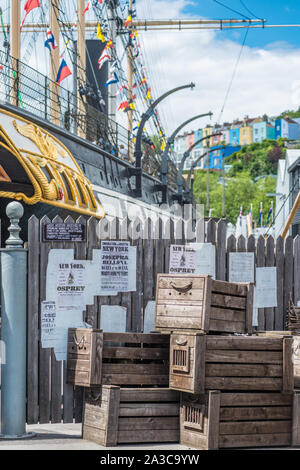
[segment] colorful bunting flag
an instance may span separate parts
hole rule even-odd
[[[127,27],[131,22],[132,24],[132,16],[130,15],[129,14],[125,22],[124,27]]]
[[[44,44],[50,51],[56,49],[57,47],[55,39],[53,34],[51,30],[48,30],[46,34],[46,40]]]
[[[261,203],[260,209],[258,223],[258,225],[262,225],[262,220],[263,214],[262,205]]]
[[[84,14],[89,10],[91,5],[90,6],[90,1],[89,1],[86,7],[82,13],[82,15],[86,15]]]
[[[267,220],[267,225],[270,221],[270,219],[273,209],[273,205],[271,205],[271,206],[268,213]]]
[[[139,88],[143,83],[146,83],[146,79],[144,76],[139,84]]]
[[[119,81],[119,79],[117,74],[115,73],[117,72],[113,72],[108,79],[104,85],[106,87],[114,83],[120,82]]]
[[[151,92],[150,94],[151,88],[148,88],[146,93],[144,101],[145,101],[149,99],[151,99]]]
[[[30,12],[31,11],[35,8],[40,7],[40,3],[39,0],[27,0],[27,1],[24,7],[25,12],[26,12],[24,17],[22,21],[20,29],[22,29],[24,22],[27,16]]]
[[[128,107],[129,105],[128,101],[127,100],[122,102],[121,102],[118,108],[118,111],[122,109],[124,109]]]
[[[64,59],[62,59],[55,82],[58,85],[67,77],[72,74]]]
[[[108,54],[107,49],[105,46],[104,48],[101,55],[99,59],[98,58],[99,70],[100,70],[103,64],[107,61],[111,59],[111,56]]]
[[[102,32],[101,26],[99,22],[98,24],[97,29],[97,36],[96,34],[97,39],[100,39],[104,44],[106,41],[106,40]]]

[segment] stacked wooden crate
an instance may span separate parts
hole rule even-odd
[[[158,275],[157,288],[155,326],[156,330],[170,333],[170,371],[169,388],[181,392],[180,431],[180,443],[191,447],[202,449],[214,449],[226,447],[235,447],[284,446],[298,443],[298,424],[297,415],[299,395],[294,390],[293,364],[292,359],[293,340],[290,336],[270,337],[251,336],[253,301],[253,286],[248,284],[230,283],[212,280],[209,276]]]
[[[114,446],[120,443],[179,442],[179,414],[180,396],[179,392],[168,389],[169,379],[169,336],[156,333],[151,334],[133,333],[104,333],[100,330],[84,329],[69,329],[68,336],[68,354],[67,371],[68,383],[85,387],[84,400],[82,437],[104,446]]]

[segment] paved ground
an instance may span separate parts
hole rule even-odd
[[[37,433],[37,436],[31,439],[15,440],[10,441],[8,440],[0,440],[0,450],[69,450],[115,450],[122,451],[122,449],[127,450],[170,450],[172,454],[172,450],[188,450],[188,447],[177,444],[163,444],[159,445],[155,444],[143,445],[124,445],[116,447],[103,447],[92,442],[81,439],[81,424],[45,424],[41,425],[27,425],[27,432],[33,431]]]
[[[15,440],[0,440],[0,450],[72,450],[117,450],[121,456],[122,450],[142,450],[149,451],[170,450],[170,454],[175,453],[172,451],[177,451],[195,450],[179,444],[157,444],[125,445],[120,445],[116,447],[103,447],[92,442],[81,439],[81,424],[44,424],[42,425],[27,425],[27,432],[35,432],[37,436],[31,439]],[[299,448],[280,448],[280,450],[299,450]],[[264,450],[279,450],[279,448],[264,448]],[[263,450],[261,447],[259,450]]]

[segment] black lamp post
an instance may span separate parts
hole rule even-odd
[[[209,116],[211,117],[214,114],[211,112],[207,112],[209,113],[200,114],[193,117],[187,120],[177,127],[170,137],[168,139],[164,151],[162,160],[161,173],[161,181],[162,183],[159,189],[161,189],[162,193],[162,204],[167,203],[167,184],[168,162],[168,156],[171,145],[174,143],[175,136],[179,133],[181,129],[194,120],[202,117]]]
[[[189,147],[189,149],[185,152],[181,161],[180,164],[177,177],[177,184],[178,192],[174,199],[177,199],[180,204],[182,201],[183,176],[183,172],[184,164],[186,160],[189,156],[194,147],[200,143],[200,142],[216,136],[222,135],[222,133],[216,133],[202,138],[198,140],[193,144]],[[205,155],[201,155],[197,161],[198,161]]]
[[[130,169],[130,175],[135,175],[136,185],[134,192],[136,197],[142,197],[142,144],[142,139],[143,129],[147,121],[151,116],[154,109],[162,100],[171,94],[177,91],[187,88],[193,89],[195,86],[194,82],[190,84],[174,88],[166,92],[158,98],[151,104],[147,110],[142,116],[137,133],[134,153],[135,161],[135,168]]]

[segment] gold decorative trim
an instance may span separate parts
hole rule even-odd
[[[97,203],[90,182],[83,174],[79,166],[74,158],[67,148],[57,138],[38,126],[10,112],[0,109],[0,114],[3,113],[24,122],[25,126],[20,124],[14,119],[12,122],[15,128],[19,133],[32,141],[37,147],[40,150],[41,154],[17,147],[0,124],[0,134],[3,138],[4,142],[0,142],[0,145],[5,148],[17,159],[24,169],[33,187],[34,194],[31,198],[22,193],[18,193],[5,191],[0,191],[0,197],[5,197],[13,199],[21,200],[30,205],[41,202],[84,214],[101,218],[105,216],[104,210],[100,203]],[[59,154],[64,158],[68,156],[74,165],[75,169],[58,160]],[[66,184],[68,184],[73,200],[69,199]],[[49,179],[42,169],[44,167],[49,175]],[[1,180],[1,167],[0,169],[0,182]]]

